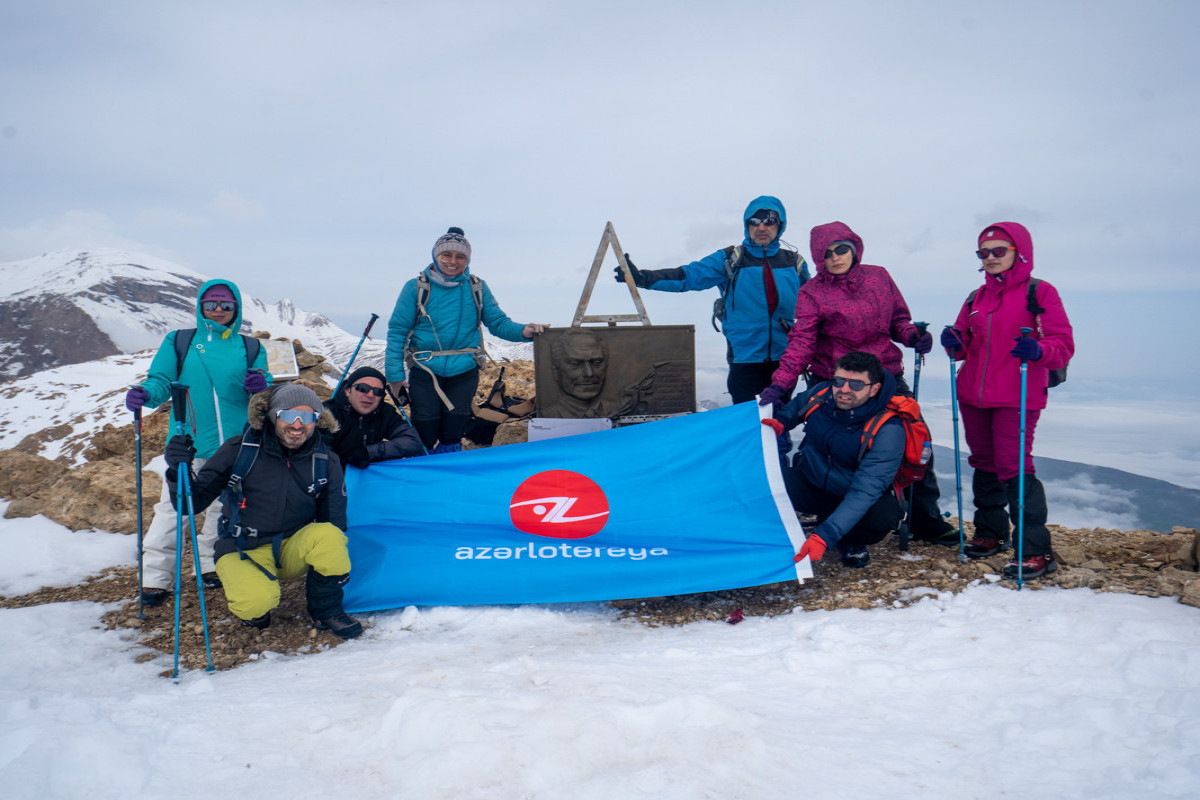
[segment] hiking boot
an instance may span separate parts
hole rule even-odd
[[[350,639],[358,637],[363,631],[362,624],[342,611],[320,619],[310,616],[310,620],[314,627],[323,630],[328,630],[343,639]]]
[[[1028,556],[1020,563],[1022,580],[1038,578],[1057,570],[1058,566],[1056,560],[1052,555],[1040,555]],[[1018,561],[1013,558],[1003,569],[1003,578],[1016,580],[1018,576]]]
[[[870,563],[870,556],[866,547],[862,546],[854,547],[853,546],[841,552],[841,559],[843,564],[850,568],[862,568],[866,566]]]
[[[259,617],[251,619],[242,619],[241,621],[243,625],[260,630],[263,630],[269,627],[270,623],[270,611]]]
[[[149,607],[154,607],[163,604],[169,595],[169,591],[165,589],[153,587],[142,588],[141,595],[141,601],[144,606]]]
[[[999,539],[995,538],[976,536],[964,544],[964,554],[971,558],[984,558],[992,556],[1000,552],[1003,546],[1003,542]]]
[[[944,519],[939,519],[925,521],[918,525],[914,524],[911,528],[911,538],[916,541],[946,546],[956,546],[959,542],[959,533],[957,528]]]
[[[204,588],[211,589],[222,588],[223,585],[216,572],[205,572],[201,577]]]

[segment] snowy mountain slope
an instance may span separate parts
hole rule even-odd
[[[45,370],[158,347],[167,331],[195,326],[195,301],[198,287],[210,277],[161,259],[119,250],[62,251],[0,266],[0,377],[23,377]],[[362,334],[347,333],[322,314],[300,310],[287,298],[271,303],[243,292],[243,333],[266,330],[275,338],[300,339],[310,351],[324,356],[339,370],[349,359]],[[372,339],[365,343],[359,357],[363,363],[382,364],[387,319],[376,321]],[[485,333],[489,351],[496,358],[531,358],[531,345],[496,341]]]

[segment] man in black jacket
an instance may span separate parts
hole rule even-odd
[[[347,639],[361,635],[362,625],[345,613],[342,606],[343,586],[349,579],[350,565],[346,534],[346,500],[341,463],[330,455],[317,429],[335,431],[337,423],[311,388],[294,383],[274,387],[251,398],[246,432],[224,442],[191,481],[193,508],[205,508],[220,495],[223,507],[215,558],[230,610],[247,625],[261,629],[270,625],[270,611],[280,604],[280,580],[306,575],[307,607],[313,625]],[[195,452],[188,436],[178,435],[169,440],[165,453],[173,503],[178,503],[178,464],[191,462]],[[242,475],[238,492],[226,489],[235,471]]]
[[[331,413],[338,423],[336,431],[325,434],[326,442],[343,464],[364,468],[375,462],[421,455],[425,453],[425,448],[416,432],[393,406],[383,403],[385,381],[384,374],[368,365],[353,371],[342,384],[338,394],[324,403],[325,408]]]

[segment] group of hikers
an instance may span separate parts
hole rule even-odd
[[[434,242],[431,263],[403,286],[390,318],[384,370],[363,366],[345,375],[329,401],[301,383],[274,384],[258,341],[240,334],[243,302],[231,280],[208,280],[197,293],[196,328],[168,332],[143,382],[127,391],[125,405],[132,412],[164,403],[176,383],[191,388],[186,407],[172,407],[173,436],[164,450],[168,476],[145,535],[141,602],[149,607],[165,602],[175,584],[177,509],[182,508],[181,476],[197,513],[207,512],[196,546],[203,586],[223,589],[231,612],[248,626],[265,629],[281,599],[279,580],[305,576],[307,608],[313,625],[347,639],[361,635],[362,625],[343,611],[342,592],[350,573],[343,464],[364,468],[377,461],[459,451],[479,381],[484,327],[501,339],[526,342],[548,329],[543,323],[515,323],[501,310],[486,283],[470,273],[471,246],[461,228],[452,227]],[[770,405],[781,452],[790,448],[787,431],[803,423],[806,434],[793,461],[783,460],[787,492],[797,512],[817,518],[796,558],[820,560],[828,547],[837,548],[848,568],[869,564],[867,547],[897,530],[907,504],[892,487],[906,442],[898,418],[885,423],[864,452],[863,429],[893,397],[910,396],[898,343],[927,355],[934,336],[915,323],[899,290],[885,268],[862,263],[863,240],[841,221],[813,227],[810,240],[815,276],[801,254],[781,246],[787,213],[779,200],[765,195],[750,202],[743,216],[744,240],[673,270],[639,270],[628,258],[615,269],[617,280],[664,292],[720,289],[713,315],[728,343],[728,389],[733,401]],[[1049,371],[1064,368],[1073,353],[1072,331],[1056,290],[1047,281],[1032,281],[1032,239],[1020,224],[1000,221],[977,237],[984,281],[939,338],[950,357],[963,362],[956,390],[974,474],[975,534],[963,551],[971,557],[993,556],[1011,543],[1009,522],[1023,505],[1024,558],[1005,567],[1032,579],[1056,569],[1047,528],[1045,494],[1034,473],[1031,451],[1039,411],[1046,405]],[[914,540],[958,545],[957,531],[941,516],[932,464],[913,488],[907,512]],[[807,389],[792,398],[801,376]],[[1024,452],[1017,443],[1024,423]]]

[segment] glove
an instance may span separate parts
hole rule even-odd
[[[243,384],[245,390],[252,394],[264,391],[267,387],[267,382],[265,377],[261,372],[251,370],[247,372]]]
[[[794,562],[798,562],[802,560],[806,557],[810,558],[813,563],[821,560],[828,546],[821,537],[815,534],[811,534],[807,538],[799,550],[794,557]]]
[[[917,354],[923,355],[927,354],[932,350],[933,342],[932,334],[927,331],[923,333],[916,331],[909,339],[908,346],[913,348]]]
[[[358,468],[363,469],[369,466],[372,462],[371,458],[365,445],[356,448],[346,455],[346,459],[347,463]]]
[[[179,465],[186,463],[190,467],[195,457],[196,452],[190,436],[177,434],[168,441],[164,451],[164,455],[168,470],[173,471],[177,469]]]
[[[633,263],[628,254],[625,254],[625,262],[633,279],[634,285],[640,288],[649,288],[650,282]],[[625,283],[625,277],[619,265],[614,268],[615,279],[619,283]]]
[[[1043,350],[1037,340],[1031,337],[1017,336],[1015,339],[1016,344],[1009,354],[1014,357],[1026,361],[1037,361],[1041,359],[1043,354]]]
[[[779,420],[772,418],[761,419],[762,424],[771,428],[772,428],[776,436],[783,436],[785,432],[785,427]]]
[[[961,334],[954,327],[948,326],[941,332],[940,342],[941,346],[946,349],[947,353],[952,356],[958,351],[964,348],[961,338]]]
[[[145,405],[149,399],[149,395],[147,391],[140,386],[136,386],[129,389],[125,397],[125,405],[128,410],[135,413]]]
[[[761,391],[758,402],[759,406],[771,405],[776,408],[782,406],[782,401],[788,390],[775,384],[771,384],[766,388]]]

